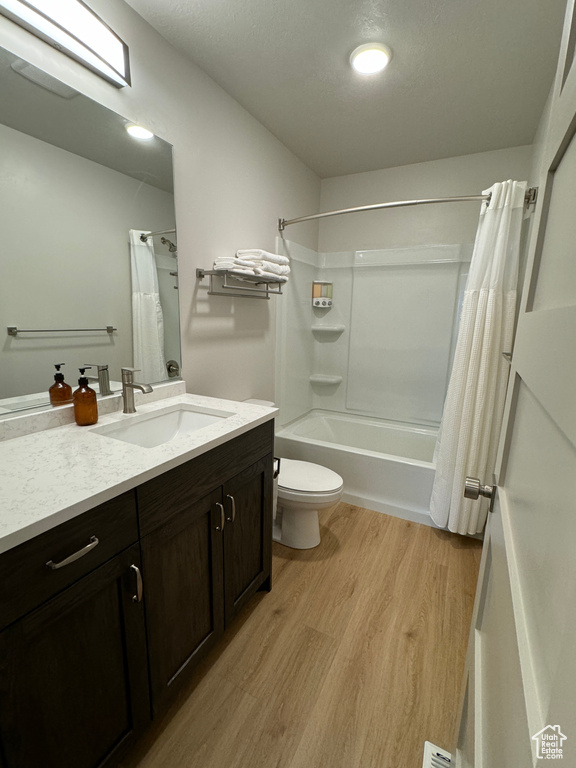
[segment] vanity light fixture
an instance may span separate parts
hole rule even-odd
[[[369,43],[358,46],[350,56],[350,64],[359,74],[369,75],[381,72],[388,64],[392,56],[392,51],[386,45],[379,43]]]
[[[130,84],[128,46],[81,0],[0,0],[0,13],[118,87],[123,87]]]
[[[141,140],[149,140],[155,137],[153,133],[147,129],[141,126],[133,124],[126,125],[126,131],[134,138]]]

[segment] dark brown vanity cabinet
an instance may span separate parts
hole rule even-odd
[[[196,501],[191,501],[185,510],[173,516],[170,521],[142,539],[142,555],[146,592],[145,597],[148,639],[151,693],[154,712],[158,711],[188,671],[192,669],[222,634],[224,627],[224,617],[222,601],[222,534],[217,529],[220,517],[215,504],[220,494],[210,494]]]
[[[270,587],[271,560],[273,424],[272,420],[0,555],[0,768],[111,768],[149,722],[152,712],[158,712],[221,635],[226,626],[256,590]]]
[[[269,455],[237,474],[224,484],[222,491],[225,525],[223,533],[224,551],[224,613],[226,626],[258,589],[270,589],[272,526],[272,477],[273,455]]]
[[[0,556],[0,614],[3,628],[0,634],[0,765],[4,768],[63,768],[92,768],[114,764],[119,753],[130,744],[150,720],[143,603],[139,600],[139,576],[140,562],[135,501],[131,491]],[[83,556],[66,564],[69,556],[79,553]]]
[[[171,695],[188,676],[220,637],[225,627],[256,591],[270,586],[272,505],[272,423],[268,423],[141,486],[137,491],[142,538],[142,553],[152,701],[153,711],[158,712],[171,699]]]

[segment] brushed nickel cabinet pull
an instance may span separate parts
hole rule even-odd
[[[89,544],[68,557],[59,563],[55,563],[53,560],[49,560],[45,565],[52,570],[59,569],[70,564],[84,556],[92,550],[99,544],[99,539],[95,536],[91,536]]]
[[[232,517],[231,518],[227,518],[228,522],[233,522],[235,521],[236,513],[235,498],[231,495],[227,495],[227,497],[226,498],[230,500],[231,504],[232,513]]]
[[[143,586],[141,574],[140,570],[135,564],[131,564],[130,569],[136,574],[136,594],[132,598],[132,602],[141,602],[143,594]]]
[[[215,526],[217,531],[222,531],[224,530],[225,522],[225,513],[223,504],[219,503],[216,503],[216,505],[220,510],[220,515],[221,521],[219,526]]]

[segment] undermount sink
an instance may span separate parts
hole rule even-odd
[[[231,412],[218,410],[200,406],[180,403],[151,413],[132,416],[120,422],[103,426],[92,430],[96,434],[144,447],[151,448],[168,442],[177,437],[188,435],[229,417],[235,414]]]

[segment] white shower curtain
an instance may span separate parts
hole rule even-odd
[[[152,238],[143,243],[140,239],[143,230],[130,230],[130,244],[132,291],[133,353],[134,360],[133,367],[140,370],[137,379],[145,383],[161,381],[167,378],[164,353],[164,329],[163,314],[159,295],[158,278]]]
[[[476,501],[463,498],[465,475],[481,478],[482,483],[491,484],[503,412],[509,364],[503,358],[502,353],[511,351],[515,315],[520,237],[526,182],[509,181],[496,184],[482,194],[492,193],[489,205],[483,203],[462,308],[456,349],[435,456],[436,470],[430,509],[432,520],[438,525],[461,534],[474,534],[482,530],[487,516],[488,500],[483,498]]]

